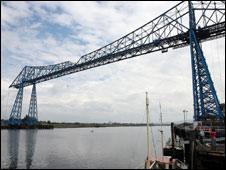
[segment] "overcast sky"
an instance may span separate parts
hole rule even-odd
[[[159,122],[159,102],[162,105],[163,121],[178,121],[183,120],[183,109],[188,110],[187,119],[192,119],[193,115],[191,68],[190,51],[189,47],[174,50],[170,49],[168,53],[164,53],[158,52],[149,54],[107,65],[37,84],[38,115],[40,120],[80,122],[145,122],[145,91],[149,91],[151,118],[151,122]],[[156,17],[178,3],[173,1],[158,2],[153,1],[149,2],[1,2],[1,114],[2,118],[8,118],[17,93],[17,89],[8,88],[9,86],[25,65],[47,65],[67,61],[75,62],[83,55],[109,43],[135,29]],[[221,102],[225,102],[225,38],[203,43],[202,46],[217,92],[219,98]],[[22,114],[22,118],[28,113],[28,109],[31,92],[31,86],[24,88],[24,96]]]

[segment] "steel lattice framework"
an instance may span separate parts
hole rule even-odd
[[[189,23],[190,27],[189,32],[190,45],[191,55],[192,71],[193,89],[194,111],[194,119],[197,120],[204,120],[208,118],[215,117],[219,119],[223,117],[217,95],[208,68],[206,61],[201,48],[195,34],[196,26],[195,18],[195,14],[191,2],[189,2]],[[202,21],[205,22],[207,21]]]
[[[29,109],[28,114],[27,120],[26,120],[28,125],[32,125],[36,123],[38,120],[38,116],[37,105],[37,101],[36,88],[36,84],[33,84],[33,86],[31,96]]]
[[[23,92],[23,85],[21,84],[16,97],[14,104],[12,108],[9,120],[9,123],[12,125],[18,124],[17,125],[21,124],[21,116],[22,108]]]
[[[191,49],[193,86],[194,110],[195,120],[199,120],[205,118],[208,114],[212,114],[221,119],[224,116],[220,108],[218,98],[202,51],[199,44],[200,43],[225,36],[225,1],[193,1],[195,2],[182,1],[164,13],[142,26],[119,39],[105,46],[83,56],[75,63],[68,61],[54,65],[42,66],[25,66],[20,73],[12,83],[10,87],[18,88],[27,86],[45,81],[66,75],[85,70],[111,63],[130,58],[157,51],[167,52],[169,48],[175,49],[190,45]]]

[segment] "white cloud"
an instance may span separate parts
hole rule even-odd
[[[192,90],[190,56],[190,52],[188,47],[181,49],[171,50],[167,53],[163,53],[158,52],[88,70],[56,79],[41,83],[37,85],[38,101],[39,106],[38,110],[40,119],[49,119],[55,121],[78,121],[101,122],[105,121],[122,122],[141,122],[145,112],[145,91],[149,90],[153,121],[159,121],[159,102],[161,102],[163,107],[163,112],[168,112],[164,116],[164,121],[183,120],[182,110],[187,109],[190,113],[189,118],[192,119]],[[4,96],[9,88],[5,85],[11,83],[24,65],[41,65],[52,64],[70,60],[75,63],[80,56],[98,48],[122,36],[149,21],[171,7],[178,2],[155,2],[150,2],[52,2],[34,2],[22,3],[22,5],[11,3],[7,6],[1,5],[2,11],[4,10],[2,28],[2,59],[5,63],[4,70],[1,81],[3,85],[2,89]],[[224,40],[218,40],[218,57],[213,57],[217,55],[210,48],[215,42],[204,43],[203,47],[211,71],[214,70],[214,81],[221,100],[224,100],[225,83],[224,74],[225,76]],[[72,30],[72,35],[66,37],[62,40],[58,39],[55,34],[51,34],[54,30],[43,32],[40,31],[46,23],[52,24],[53,23]],[[25,89],[23,114],[27,113],[31,87]],[[31,20],[34,14],[38,15],[41,19],[31,25],[22,23],[18,24],[20,19]],[[16,90],[10,89],[12,93],[11,97],[8,103],[11,107],[15,98]],[[10,30],[6,24],[15,24],[16,30]],[[2,106],[7,107],[7,100],[2,100]],[[45,33],[45,37],[38,37],[40,33]],[[62,12],[56,13],[58,8],[61,8]],[[7,62],[13,64],[11,67]],[[62,34],[60,31],[56,34]]]
[[[54,22],[55,22],[64,26],[71,26],[72,24],[73,19],[72,19],[71,15],[67,14],[58,14],[60,15],[55,15],[54,18]]]
[[[30,14],[30,12],[28,8],[28,3],[20,1],[21,2],[7,2],[7,6],[5,2],[2,2],[1,5],[1,24],[5,25],[6,24],[12,24],[10,25],[18,24],[19,20],[23,18],[28,17]]]

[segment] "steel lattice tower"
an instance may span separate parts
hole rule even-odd
[[[20,125],[21,123],[21,115],[22,109],[23,93],[23,85],[22,83],[18,91],[14,104],[12,108],[9,120],[9,124],[12,125]]]
[[[72,62],[68,61],[52,65],[42,66],[25,66],[19,74],[14,80],[10,86],[19,89],[10,115],[9,122],[14,125],[21,123],[21,116],[23,93],[23,88],[27,86],[33,85],[28,115],[28,118],[32,121],[28,121],[29,124],[33,124],[38,120],[36,88],[35,84],[78,72],[134,57],[158,51],[167,52],[170,48],[175,49],[190,46],[193,90],[194,120],[217,119],[224,119],[225,115],[221,110],[220,105],[214,85],[201,47],[200,48],[200,43],[223,37],[225,37],[225,1],[182,1],[159,16],[128,34],[101,48],[81,56],[77,62]]]
[[[221,110],[220,105],[212,79],[202,50],[196,36],[196,28],[197,28],[195,19],[195,15],[192,3],[191,1],[188,1],[189,5],[189,24],[190,28],[189,31],[190,49],[191,53],[192,75],[193,93],[194,115],[194,119],[197,120],[204,120],[213,117],[217,119],[221,119],[223,118],[223,114]]]
[[[29,108],[28,115],[28,117],[26,121],[28,125],[33,125],[38,122],[38,116],[37,105],[37,101],[36,88],[36,84],[33,84],[33,86],[31,96]]]

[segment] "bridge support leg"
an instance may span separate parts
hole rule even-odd
[[[196,25],[193,7],[191,1],[188,1],[189,5],[189,18],[190,26],[189,33],[190,47],[192,63],[192,73],[193,89],[194,111],[194,119],[197,121],[201,120],[205,120],[209,118],[218,119],[224,119],[224,115],[222,111],[221,110],[219,101],[216,92],[206,61],[199,43],[196,36]]]
[[[18,91],[14,104],[12,108],[9,120],[9,125],[20,125],[21,123],[21,116],[22,108],[23,92],[23,85],[21,85]]]
[[[26,123],[29,125],[34,125],[38,122],[38,118],[37,105],[37,101],[36,88],[36,84],[33,84],[33,86],[31,96],[29,108],[28,115],[26,118]]]

